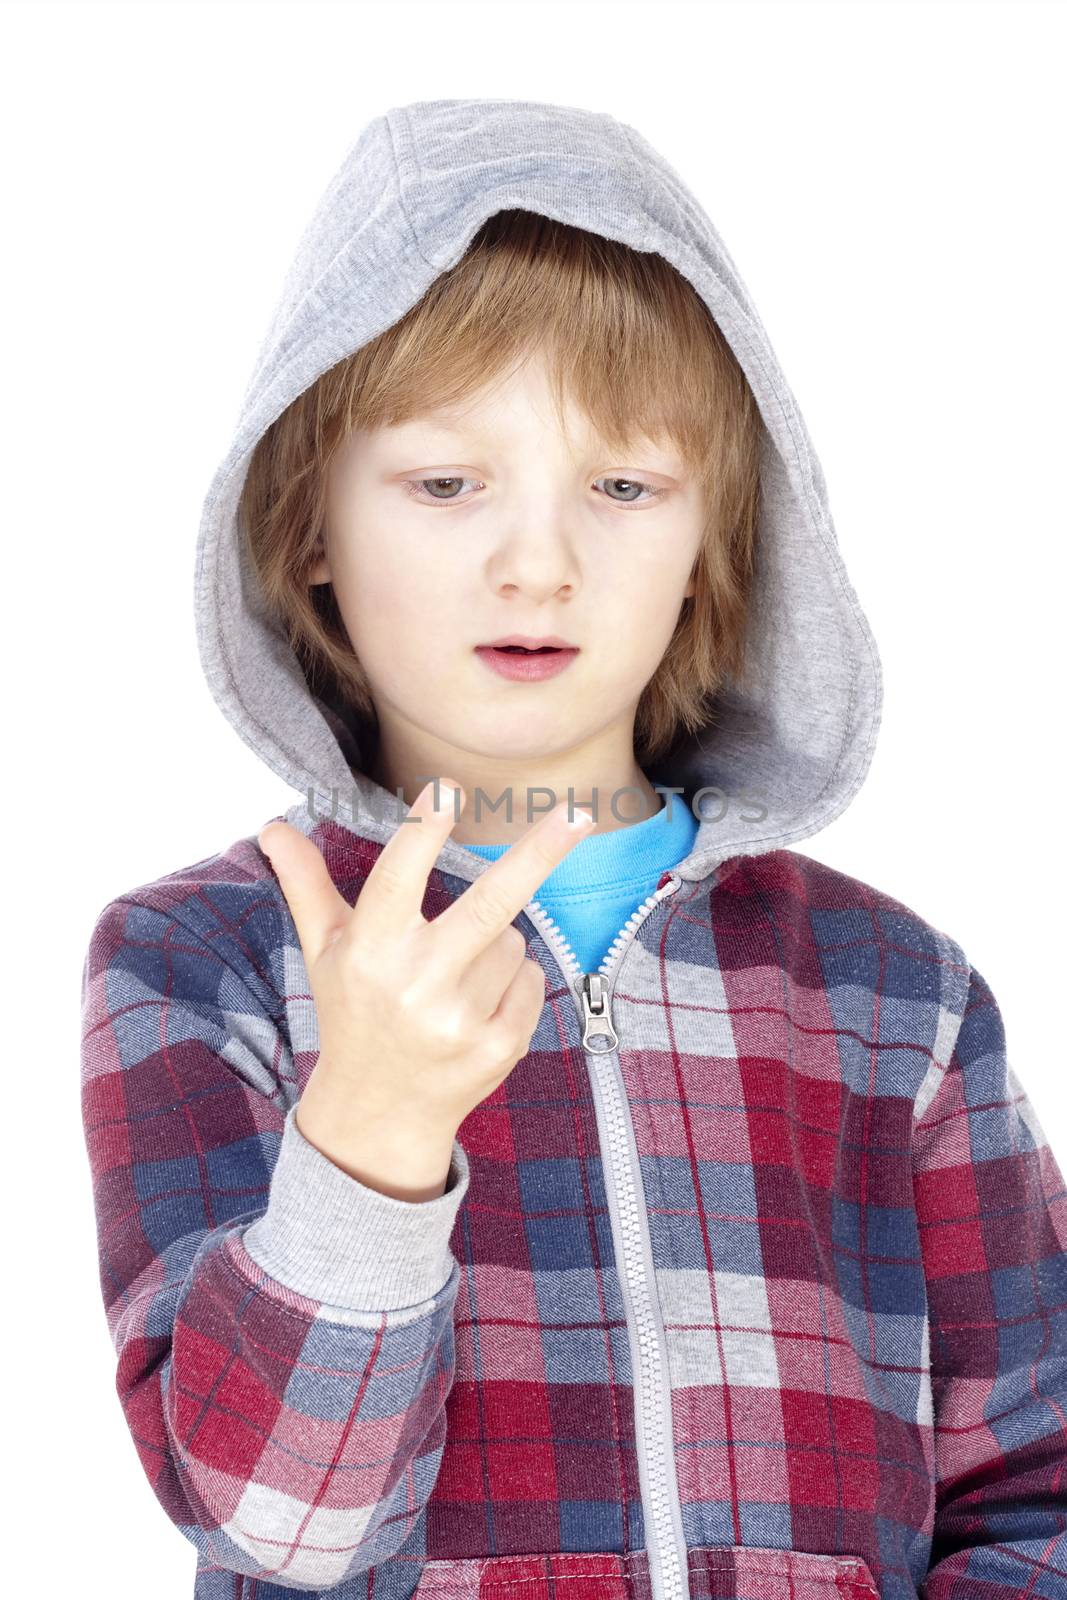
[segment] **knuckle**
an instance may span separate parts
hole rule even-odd
[[[479,889],[476,883],[473,892],[469,892],[471,914],[478,928],[484,930],[496,928],[502,921],[510,923],[510,917],[502,896],[496,888],[490,887]]]
[[[487,1038],[481,1056],[481,1072],[496,1075],[511,1068],[523,1053],[524,1048],[521,1044],[517,1030],[512,1025],[500,1024],[493,1029]]]
[[[365,958],[368,981],[373,982],[379,994],[387,998],[390,1006],[397,1005],[410,1017],[421,1015],[432,1019],[438,994],[434,972],[429,963],[393,957],[384,960],[381,948],[375,953],[368,946]]]
[[[343,966],[347,981],[363,989],[373,989],[381,984],[383,968],[380,958],[376,961],[368,947],[362,940],[354,939],[350,941],[337,940],[333,942]]]
[[[399,895],[405,885],[405,878],[395,860],[391,860],[387,850],[380,855],[372,870],[375,887],[388,896]]]
[[[446,1050],[453,1051],[461,1047],[468,1036],[468,1024],[465,1010],[461,1006],[454,1005],[438,1012],[434,1019],[434,1033],[437,1040]]]
[[[423,995],[415,983],[401,983],[394,986],[390,994],[390,1003],[406,1020],[418,1017],[424,1008]]]
[[[472,1065],[476,1073],[482,1076],[497,1072],[506,1057],[506,1045],[503,1028],[495,1024],[485,1028],[472,1052]]]

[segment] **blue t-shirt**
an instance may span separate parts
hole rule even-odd
[[[690,854],[700,824],[682,795],[663,796],[665,804],[652,816],[579,840],[534,893],[539,902],[554,919],[577,956],[583,972],[595,972],[629,917],[656,888],[662,873]],[[473,852],[493,860],[511,847],[506,844],[467,845]]]

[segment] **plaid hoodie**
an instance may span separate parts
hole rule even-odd
[[[701,294],[746,372],[766,427],[757,579],[747,645],[752,674],[719,694],[715,722],[679,743],[648,776],[692,803],[701,823],[692,849],[627,921],[597,973],[587,975],[536,898],[515,920],[546,976],[546,1002],[526,1056],[459,1128],[443,1195],[406,1203],[363,1186],[302,1137],[293,1113],[318,1054],[317,1021],[291,913],[255,836],[113,899],[95,921],[83,972],[82,1108],[119,1402],[152,1491],[196,1551],[195,1600],[271,1600],[295,1590],[347,1600],[539,1600],[1067,1600],[1067,1204],[1061,1172],[1006,1053],[1004,1023],[990,987],[955,940],[888,895],[790,848],[841,814],[867,775],[881,712],[880,659],[840,555],[819,462],[769,341],[716,229],[678,176],[634,129],[598,112],[522,101],[446,100],[393,108],[367,125],[326,190],[299,247],[202,518],[195,579],[199,650],[213,695],[242,738],[302,797],[284,816],[314,839],[350,904],[406,809],[366,775],[372,730],[311,692],[286,642],[266,619],[238,539],[235,510],[253,446],[273,419],[321,373],[412,307],[494,210],[519,205],[665,255]],[[431,874],[422,912],[433,918],[491,864],[449,837]]]

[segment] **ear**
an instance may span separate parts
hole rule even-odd
[[[691,576],[684,592],[684,597],[689,598],[694,597],[696,592],[696,577]]]

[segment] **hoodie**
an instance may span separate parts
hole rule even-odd
[[[317,1023],[295,927],[255,830],[214,855],[115,897],[96,918],[83,971],[82,1109],[118,1398],[151,1490],[196,1553],[194,1600],[277,1600],[294,1590],[352,1600],[490,1600],[521,1585],[524,1600],[1067,1600],[1067,1202],[1062,1174],[1008,1056],[998,1001],[959,943],[887,893],[790,848],[841,816],[868,773],[883,703],[879,656],[839,550],[820,463],[763,325],[719,233],[674,168],[632,127],[602,112],[524,101],[451,99],[396,106],[370,121],[340,164],[302,237],[202,514],[194,600],[201,661],[214,698],[243,740],[300,796],[283,816],[313,839],[350,904],[406,810],[365,773],[370,730],[317,698],[260,601],[234,518],[255,441],[314,378],[409,310],[494,211],[518,205],[664,256],[696,287],[737,355],[767,424],[746,688],[725,685],[707,726],[677,743],[647,775],[682,796],[699,822],[688,853],[663,870],[589,973],[537,899],[514,920],[545,975],[545,1003],[526,1056],[457,1130],[445,1192],[419,1203],[366,1188],[300,1135],[293,1113],[318,1055]],[[426,917],[451,904],[492,862],[449,837],[428,880]]]

